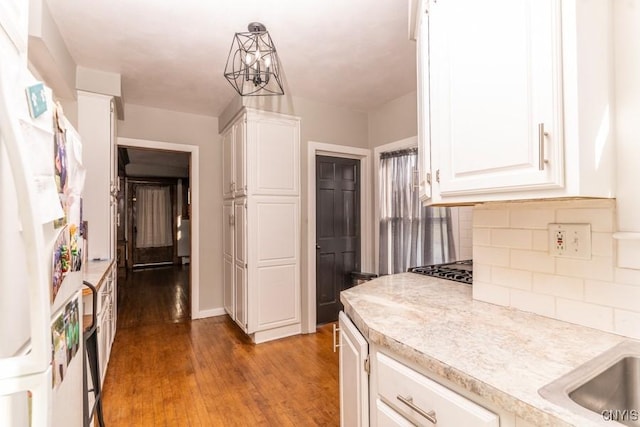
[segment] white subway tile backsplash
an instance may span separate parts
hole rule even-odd
[[[566,209],[558,209],[556,216],[556,221],[559,223],[590,223],[592,232],[613,232],[614,220],[614,209],[585,209],[587,208],[580,209],[568,208]]]
[[[632,310],[638,310],[640,307],[640,287],[635,286],[623,285],[610,282],[606,282],[590,280],[585,280],[585,301],[617,308]]]
[[[575,300],[584,300],[584,280],[581,278],[563,276],[559,276],[554,274],[534,273],[533,276],[533,285],[532,290],[536,293],[562,297]]]
[[[555,314],[555,300],[552,296],[540,294],[519,290],[511,290],[510,300],[511,302],[511,306],[521,310],[531,312],[549,317],[553,317]]]
[[[473,271],[473,284],[475,287],[476,282],[480,282],[491,283],[491,272],[492,266],[485,264],[479,264],[474,260]]]
[[[473,298],[477,300],[491,303],[503,306],[510,306],[510,292],[509,288],[494,285],[489,283],[476,282],[474,278],[473,289]]]
[[[510,214],[510,226],[516,228],[543,229],[547,229],[549,223],[555,223],[555,213],[553,209],[525,209],[521,208],[513,209]],[[528,204],[524,206],[531,206]]]
[[[490,237],[491,229],[487,228],[473,228],[473,246],[490,246]]]
[[[615,201],[611,199],[569,200],[516,202],[502,202],[476,206],[473,211],[473,242],[474,276],[473,294],[475,299],[512,307],[571,322],[640,339],[640,270],[616,267],[616,257],[620,258],[620,249],[613,237],[615,222]],[[549,254],[547,228],[549,223],[590,223],[592,232],[592,256],[589,260],[554,257]],[[637,255],[637,250],[627,252]]]
[[[555,262],[554,258],[545,253],[528,250],[515,250],[511,250],[510,263],[511,268],[537,272],[550,273],[554,272],[555,268]]]
[[[631,285],[640,286],[640,270],[621,268],[616,268],[614,271],[615,282],[625,284]]]
[[[549,248],[549,239],[548,230],[546,229],[544,230],[532,230],[532,249],[536,251],[547,252],[548,254]]]
[[[491,282],[494,284],[514,288],[526,290],[530,290],[532,286],[532,272],[523,270],[517,270],[500,267],[492,267],[491,272]]]
[[[636,311],[628,311],[616,309],[614,312],[614,332],[626,336],[637,339],[640,339],[640,314]]]
[[[505,248],[500,248],[484,246],[476,246],[474,243],[473,255],[473,259],[482,264],[486,264],[494,266],[502,266],[506,267],[509,266],[509,249]]]
[[[591,279],[607,281],[613,281],[613,259],[610,257],[599,257],[593,256],[591,260],[587,260],[567,258],[556,258],[556,270],[557,274],[566,276],[581,277],[587,279]]]
[[[473,227],[491,227],[495,228],[500,227],[509,227],[509,210],[498,210],[478,208],[474,210],[473,215]]]
[[[614,242],[612,233],[591,232],[592,255],[597,256],[612,257],[614,253]]]
[[[606,331],[614,331],[613,314],[613,308],[600,305],[592,304],[579,301],[575,301],[561,298],[556,298],[556,315],[558,319]]]
[[[492,229],[490,235],[491,246],[505,247],[521,249],[532,249],[532,230],[516,229],[508,228],[510,229]]]

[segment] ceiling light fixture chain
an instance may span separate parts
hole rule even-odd
[[[275,46],[265,26],[258,22],[253,22],[248,25],[248,32],[235,33],[225,68],[224,76],[239,94],[244,96],[284,95],[280,72],[280,65]]]

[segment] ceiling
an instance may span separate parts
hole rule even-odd
[[[258,21],[265,24],[277,48],[281,63],[286,94],[365,112],[374,109],[391,100],[415,90],[415,43],[408,40],[408,0],[125,0],[91,1],[47,0],[54,18],[71,54],[77,65],[121,74],[123,99],[128,103],[206,115],[218,116],[236,93],[222,75],[234,33],[246,31],[248,22]]]
[[[119,147],[119,170],[124,169],[124,176],[131,177],[155,177],[178,178],[189,178],[189,172],[190,153],[156,150],[126,147]]]

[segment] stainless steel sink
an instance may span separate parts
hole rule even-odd
[[[550,401],[582,415],[595,422],[600,422],[604,425],[612,425],[612,420],[628,426],[640,427],[640,342],[625,341],[619,344],[549,384],[538,390],[541,396]]]

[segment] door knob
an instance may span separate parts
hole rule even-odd
[[[321,249],[320,245],[318,244],[316,244],[316,248],[317,250]]]

